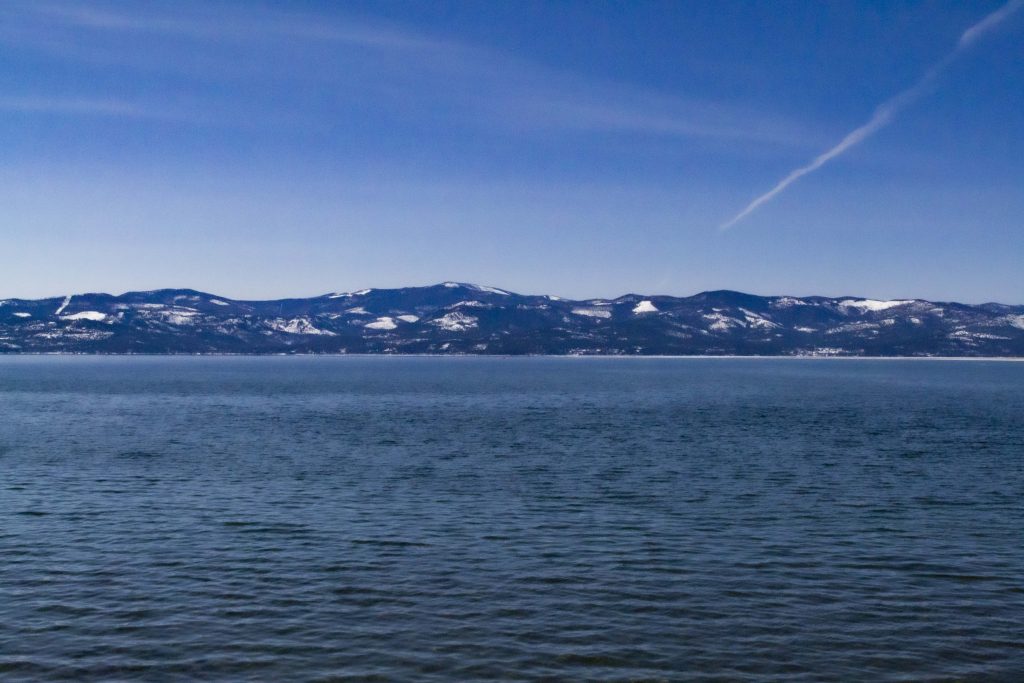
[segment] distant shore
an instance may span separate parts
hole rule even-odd
[[[855,361],[859,360],[886,361],[990,361],[1024,362],[1024,357],[1018,356],[861,356],[797,355],[668,355],[640,354],[633,355],[617,354],[462,354],[458,353],[440,354],[378,353],[147,353],[85,353],[63,352],[2,352],[0,358],[27,357],[153,358],[214,358],[218,357],[239,358],[408,358],[441,359],[451,358],[466,359],[519,359],[524,358],[547,359],[646,360],[828,360]]]

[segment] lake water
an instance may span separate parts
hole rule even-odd
[[[1024,363],[988,362],[719,359],[388,358],[152,358],[0,357],[0,679],[100,681],[589,680],[1024,680]]]

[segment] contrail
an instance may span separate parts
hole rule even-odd
[[[837,144],[815,158],[808,164],[789,173],[770,190],[755,199],[734,217],[720,226],[721,231],[727,230],[780,193],[798,179],[816,170],[828,162],[869,137],[890,123],[898,113],[928,92],[942,72],[965,50],[1024,5],[1024,0],[1012,0],[964,31],[952,52],[935,64],[913,85],[878,106],[868,121],[849,133]]]

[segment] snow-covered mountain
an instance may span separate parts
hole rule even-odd
[[[688,297],[626,295],[613,299],[568,300],[553,296],[523,295],[480,285],[448,282],[432,286],[335,293],[311,298],[245,302],[183,288],[121,294],[85,294],[38,300],[0,299],[0,353],[263,353],[568,354],[672,354],[930,356],[1024,356],[1024,307],[995,304],[969,305],[908,299],[883,301],[851,297],[758,296],[730,291],[711,291]]]

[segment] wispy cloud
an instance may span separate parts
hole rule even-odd
[[[194,111],[184,111],[166,106],[161,107],[142,104],[115,98],[98,98],[67,96],[27,96],[0,96],[0,113],[57,116],[77,116],[132,120],[132,119],[196,125],[204,125],[214,123],[214,119],[207,115]]]
[[[340,25],[293,13],[277,12],[264,8],[251,14],[232,16],[225,22],[223,16],[208,12],[197,16],[180,11],[172,13],[121,12],[102,7],[57,3],[39,3],[27,6],[27,10],[57,22],[81,28],[102,31],[160,34],[199,39],[244,40],[256,40],[268,37],[290,37],[348,44],[372,48],[409,50],[444,49],[446,43],[391,27],[356,24]]]
[[[256,105],[255,119],[273,117],[276,110],[298,121],[308,100],[349,107],[355,98],[406,117],[438,105],[444,110],[444,124],[543,133],[553,130],[587,135],[624,134],[670,139],[740,140],[769,146],[808,147],[807,126],[741,103],[715,102],[612,82],[536,64],[511,53],[460,42],[379,21],[278,10],[263,6],[242,12],[225,5],[189,4],[163,5],[106,3],[86,5],[53,1],[0,5],[0,38],[30,49],[45,50],[51,57],[118,69],[147,70],[163,74],[174,71],[186,77],[178,92],[187,91],[194,83],[260,81],[268,86],[241,93],[241,88],[225,88],[222,97],[259,97],[258,93],[275,92],[269,102],[244,101],[234,112]],[[144,106],[92,106],[39,95],[40,104],[49,99],[54,112],[139,116]],[[209,89],[191,100],[208,119],[232,107],[201,107]],[[313,126],[323,124],[323,112],[318,110]],[[736,145],[741,154],[751,147]]]
[[[667,139],[704,139],[761,143],[771,146],[804,146],[808,136],[806,127],[785,119],[754,115],[747,107],[699,100],[683,100],[625,87],[595,87],[581,92],[572,92],[554,83],[544,87],[535,82],[524,88],[509,87],[504,97],[495,97],[505,114],[526,125],[576,131],[586,134],[599,133],[634,134]]]
[[[732,218],[721,225],[720,230],[727,230],[748,216],[758,208],[775,197],[800,178],[813,172],[891,123],[897,114],[929,92],[942,72],[968,48],[984,35],[992,30],[1024,5],[1024,0],[1012,0],[964,31],[953,51],[931,67],[916,83],[878,106],[868,121],[850,132],[836,145],[816,157],[809,163],[791,172],[767,192],[759,196]]]
[[[73,98],[41,97],[15,97],[5,96],[0,98],[0,111],[27,113],[77,114],[122,117],[145,116],[146,112],[131,104],[122,101],[112,100]]]

